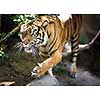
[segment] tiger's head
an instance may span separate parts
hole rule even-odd
[[[28,26],[25,24],[21,25],[20,34],[21,32],[20,36],[21,42],[22,40],[23,47],[26,52],[32,52],[32,48],[33,46],[39,48],[41,46],[43,46],[47,44],[48,40],[48,36],[46,30],[44,26],[41,25],[44,25],[37,21],[32,24],[33,25],[28,25]],[[47,24],[45,23],[44,23],[45,25]]]

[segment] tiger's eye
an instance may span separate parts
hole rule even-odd
[[[31,35],[35,35],[34,36],[38,34],[35,34],[39,31],[37,29],[33,29]]]
[[[36,30],[35,28],[33,32],[37,32],[37,28]]]

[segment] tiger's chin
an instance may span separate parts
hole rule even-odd
[[[26,48],[24,48],[24,51],[28,53],[32,53],[32,49]]]
[[[24,43],[23,45],[24,51],[28,53],[32,53],[32,49],[29,44],[25,45]]]

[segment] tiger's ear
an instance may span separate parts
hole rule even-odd
[[[44,28],[50,23],[46,20],[42,23],[42,27],[44,27]]]
[[[40,16],[40,22],[42,22],[42,25],[41,26],[45,28],[50,22],[50,20],[49,16],[45,16],[47,15],[43,16]]]

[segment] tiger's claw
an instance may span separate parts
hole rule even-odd
[[[31,71],[31,75],[33,76],[37,76],[37,72],[33,71]]]
[[[39,66],[36,66],[31,72],[31,76],[37,78],[35,77],[39,77],[38,74]]]
[[[78,77],[78,73],[70,72],[68,74],[69,77],[76,79]]]
[[[76,64],[72,64],[71,67],[70,72],[68,74],[71,78],[75,78],[75,80],[78,76],[78,70],[76,66],[74,65]]]

